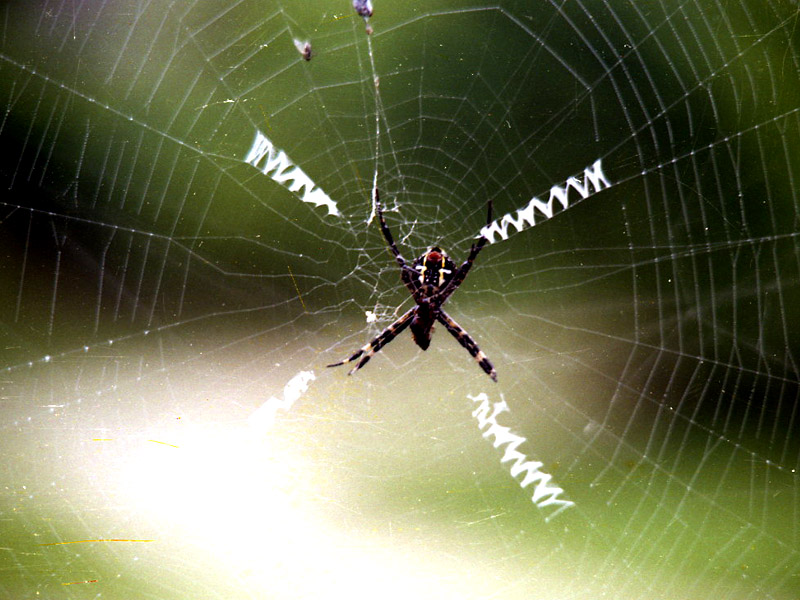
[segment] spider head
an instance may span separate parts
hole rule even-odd
[[[426,286],[433,291],[435,291],[447,284],[452,277],[455,270],[455,264],[443,250],[437,246],[433,246],[425,253],[414,261],[414,269],[419,272],[419,282],[421,286]]]

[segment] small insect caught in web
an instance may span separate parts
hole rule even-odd
[[[366,18],[373,16],[373,9],[372,4],[370,0],[353,0],[353,6],[359,16]]]
[[[373,14],[373,8],[371,0],[353,0],[353,6],[357,14],[364,19],[366,26],[366,32],[368,35],[372,35],[373,30],[369,23],[369,19]]]
[[[295,39],[293,41],[296,48],[301,55],[305,61],[310,61],[312,57],[312,50],[311,43],[307,41],[302,41]]]

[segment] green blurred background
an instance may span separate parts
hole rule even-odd
[[[375,2],[371,37],[348,1],[106,2],[59,0],[0,4],[0,139],[3,145],[0,205],[0,598],[296,598],[300,597],[790,599],[800,590],[798,335],[798,6],[792,1],[755,0],[641,3],[628,0],[467,4],[451,1]],[[485,250],[447,308],[495,363],[500,380],[495,386],[443,330],[424,354],[403,334],[355,376],[323,367],[358,349],[411,305],[370,210],[375,173],[390,226],[408,260],[437,243],[463,261],[491,200],[500,219],[599,160],[613,186]],[[482,438],[469,396],[481,392],[510,406],[497,420],[528,440],[520,447],[576,505],[551,519],[511,477],[501,449]],[[260,130],[337,203],[340,215],[329,214],[243,161]],[[307,391],[269,427],[255,418],[301,370],[315,373]],[[312,43],[313,60],[304,62],[294,41]]]

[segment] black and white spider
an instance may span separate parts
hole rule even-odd
[[[416,344],[424,351],[429,347],[435,321],[441,323],[475,359],[486,374],[496,382],[497,376],[493,365],[466,331],[459,325],[442,309],[443,305],[464,280],[478,254],[487,242],[487,238],[482,236],[472,246],[466,261],[458,268],[443,250],[435,246],[430,248],[409,266],[398,249],[383,215],[379,194],[375,189],[375,202],[381,230],[401,270],[401,279],[410,292],[415,302],[414,306],[367,344],[346,359],[327,366],[334,367],[362,358],[348,374],[352,374],[367,363],[371,357],[409,326]],[[492,217],[491,199],[488,203],[487,225],[491,223]]]

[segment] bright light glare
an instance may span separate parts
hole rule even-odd
[[[181,542],[195,539],[198,552],[210,553],[214,562],[235,573],[251,591],[262,589],[275,598],[318,597],[347,597],[352,599],[463,598],[474,597],[475,589],[467,590],[470,566],[415,547],[394,546],[389,538],[349,533],[343,524],[326,521],[325,505],[314,491],[315,467],[290,452],[291,448],[276,449],[259,434],[243,429],[225,432],[203,430],[170,437],[166,444],[154,437],[129,457],[127,468],[122,474],[129,501],[159,524],[168,522],[173,535],[181,535]]]
[[[218,543],[226,540],[238,546],[253,538],[253,531],[269,523],[270,535],[285,534],[297,527],[297,517],[289,499],[293,483],[291,457],[288,453],[275,455],[267,443],[252,436],[249,431],[232,430],[227,432],[202,429],[167,437],[169,443],[162,443],[154,437],[130,457],[125,476],[125,485],[136,503],[159,520],[163,519],[200,537],[211,538]]]

